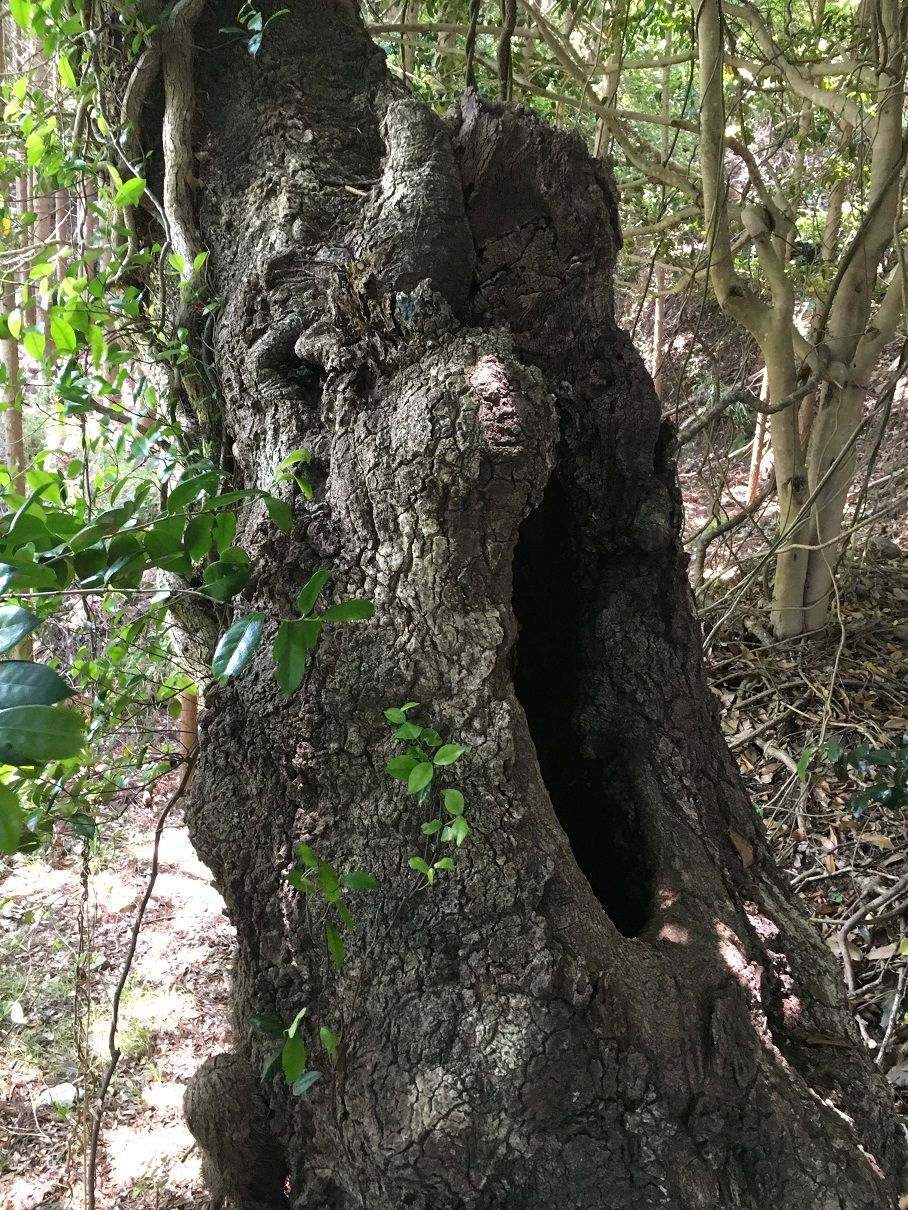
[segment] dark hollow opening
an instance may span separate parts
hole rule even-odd
[[[637,936],[650,918],[652,891],[645,846],[637,824],[627,770],[628,753],[616,738],[612,750],[595,759],[582,754],[580,738],[573,724],[584,660],[595,658],[590,635],[583,636],[583,593],[571,542],[570,505],[556,474],[551,476],[542,501],[521,526],[513,566],[513,607],[520,630],[514,650],[514,682],[516,694],[525,712],[547,790],[560,823],[568,837],[577,862],[604,910],[624,936]]]

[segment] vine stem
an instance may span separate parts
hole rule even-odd
[[[170,814],[187,789],[198,757],[197,744],[187,756],[179,783],[159,814],[155,828],[151,868],[143,897],[138,906],[131,930],[127,952],[112,999],[111,1022],[108,1044],[109,1058],[92,1112],[92,1129],[86,1169],[87,1210],[95,1210],[96,1198],[97,1156],[106,1098],[121,1055],[117,1042],[118,1021],[121,1001],[132,966],[145,913],[152,896],[158,874],[160,846],[165,825]]]

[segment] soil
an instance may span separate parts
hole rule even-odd
[[[93,851],[86,899],[82,882],[81,839],[68,838],[56,869],[44,857],[16,858],[2,880],[0,1002],[5,1037],[0,1058],[0,1204],[11,1210],[63,1210],[83,1204],[83,1151],[89,1131],[83,1063],[78,1058],[73,1024],[81,916],[87,924],[92,1013],[88,1033],[92,1084],[95,1088],[107,1059],[111,996],[123,963],[135,911],[148,879],[156,803],[137,809]],[[205,867],[197,859],[178,817],[163,833],[159,873],[140,936],[120,1015],[119,1044],[123,1052],[107,1102],[97,1171],[98,1209],[172,1210],[206,1204],[197,1149],[182,1119],[182,1095],[188,1079],[205,1058],[227,1046],[227,988],[234,934]],[[48,1090],[75,1083],[78,1097],[72,1109],[54,1108]],[[162,785],[156,797],[164,800],[168,787]]]

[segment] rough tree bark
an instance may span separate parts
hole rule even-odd
[[[231,23],[235,0],[209,4],[195,30],[195,143],[205,169],[197,220],[221,307],[215,337],[226,440],[241,484],[266,486],[279,459],[301,445],[312,451],[313,505],[297,498],[295,529],[284,537],[253,511],[241,537],[257,564],[243,607],[283,616],[315,569],[335,567],[337,592],[371,597],[375,620],[326,632],[300,692],[288,701],[276,687],[267,650],[237,681],[208,693],[189,819],[195,847],[214,872],[238,932],[233,984],[234,1059],[205,1065],[186,1098],[215,1194],[250,1208],[282,1204],[272,1176],[283,1154],[292,1207],[703,1207],[858,1210],[891,1206],[899,1181],[900,1145],[886,1086],[857,1042],[832,961],[774,866],[721,737],[703,674],[678,535],[680,510],[669,432],[640,359],[613,319],[612,269],[620,234],[610,175],[573,140],[518,107],[465,97],[444,123],[394,82],[348,0],[301,0],[269,28],[258,56],[216,31]],[[382,708],[417,699],[425,720],[469,747],[457,770],[473,830],[451,874],[423,893],[405,860],[422,842],[417,802],[382,771],[391,754]],[[285,881],[299,841],[343,869],[372,869],[382,888],[362,897],[344,971],[335,972],[305,901]],[[254,1098],[243,1058],[256,1070],[270,1045],[249,1023],[256,1012],[290,1020],[302,1006],[342,1038],[340,1057],[314,1090],[298,1099],[277,1079]]]

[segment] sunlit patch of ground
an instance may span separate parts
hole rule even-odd
[[[118,1039],[122,1055],[108,1101],[97,1174],[98,1210],[174,1210],[204,1204],[199,1155],[182,1120],[182,1095],[187,1081],[204,1058],[225,1046],[227,976],[234,937],[206,868],[197,860],[184,827],[166,829],[160,853],[160,871],[121,1006]],[[61,868],[52,868],[44,858],[18,858],[6,865],[0,889],[0,1204],[6,1210],[63,1210],[82,1205],[82,1156],[87,1127],[84,1102],[85,1074],[76,1055],[73,1009],[76,980],[82,841],[70,837]],[[152,813],[146,810],[117,825],[118,834],[95,849],[87,917],[90,924],[93,1012],[88,1035],[95,1081],[107,1060],[110,996],[119,974],[136,906],[143,893],[151,860]],[[47,1103],[47,1090],[75,1084],[77,1104],[66,1110]]]

